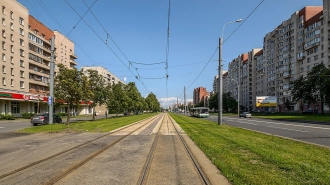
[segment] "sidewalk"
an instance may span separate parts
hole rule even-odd
[[[89,116],[79,116],[73,117],[75,116],[70,116],[70,122],[84,121],[88,120],[92,120],[92,116],[91,115]],[[14,120],[10,120],[0,119],[0,123],[6,123],[23,122],[30,122],[30,119],[18,118]],[[107,118],[116,117],[116,115],[118,116],[117,117],[123,116],[123,114],[113,114],[109,114],[108,113]],[[105,119],[106,116],[104,115],[97,115],[99,116],[95,116],[95,120],[101,119]],[[67,119],[67,117],[65,116],[64,116],[60,118],[62,118],[62,123],[65,123]]]

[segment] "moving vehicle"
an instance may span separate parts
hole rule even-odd
[[[39,124],[48,124],[49,122],[49,113],[40,113],[42,114],[38,114],[33,117],[32,116],[30,122],[35,126],[37,126]],[[62,123],[62,121],[61,117],[58,116],[54,114],[53,117],[53,123]]]
[[[190,115],[193,116],[201,118],[207,118],[209,115],[209,108],[207,107],[198,107],[194,108],[191,108],[190,111]]]
[[[243,112],[239,114],[239,117],[249,118],[253,118],[252,117],[251,113],[247,112]]]

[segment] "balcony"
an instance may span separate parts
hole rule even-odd
[[[306,57],[304,56],[299,56],[301,57],[297,57],[298,62],[299,61],[304,59]]]
[[[77,59],[77,57],[74,53],[70,53],[69,57],[70,55],[70,58],[75,59]]]
[[[42,86],[48,87],[48,83],[46,82],[44,82],[38,79],[33,78],[29,78],[29,82],[30,84],[34,84]]]

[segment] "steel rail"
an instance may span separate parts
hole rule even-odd
[[[202,181],[205,185],[211,185],[211,183],[208,179],[201,167],[193,155],[188,146],[179,132],[174,123],[174,122],[171,117],[167,114],[169,118],[169,119],[173,125],[180,139],[186,150],[186,151],[190,158]]]
[[[105,137],[122,130],[128,127],[135,125],[144,121],[148,121],[149,119],[154,120],[158,117],[160,116],[158,115],[155,116],[150,118],[146,118],[129,125],[123,127],[119,129],[117,129],[106,134],[81,144],[68,149],[55,154],[37,161],[35,161],[25,166],[19,168],[7,173],[0,175],[0,179],[2,179],[9,176],[24,170],[34,166],[42,163],[46,161],[64,154],[73,150],[89,144],[95,141]]]

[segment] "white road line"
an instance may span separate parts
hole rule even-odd
[[[330,128],[319,127],[311,126],[300,125],[290,124],[275,122],[266,121],[250,120],[246,120],[246,121],[261,122],[267,123],[271,123],[279,125],[293,126],[298,127],[310,128],[321,129],[326,130],[330,130]]]
[[[290,130],[300,132],[308,132],[310,131],[299,130],[293,129],[289,129],[280,127],[268,126],[266,127],[275,128],[286,130]]]
[[[6,128],[4,127],[0,127],[0,129],[2,128]]]

